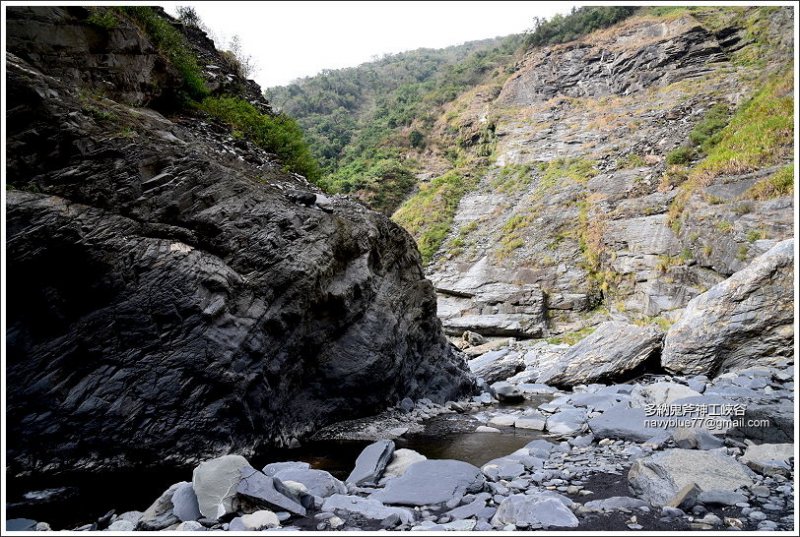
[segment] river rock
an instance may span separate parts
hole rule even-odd
[[[650,505],[645,501],[637,498],[633,498],[625,496],[616,496],[603,499],[590,501],[584,504],[584,509],[589,511],[606,512],[617,510],[623,510],[632,511]]]
[[[481,467],[481,471],[488,477],[494,480],[501,479],[510,480],[522,475],[525,471],[525,466],[518,460],[510,458],[498,458],[490,461]]]
[[[654,505],[662,506],[667,505],[682,488],[695,483],[701,490],[735,490],[741,487],[748,487],[753,485],[751,474],[747,468],[731,457],[714,452],[680,449],[671,449],[634,461],[628,475],[629,485],[636,495]]]
[[[542,431],[545,429],[547,417],[537,411],[536,413],[525,414],[514,421],[514,428],[536,430]]]
[[[137,523],[137,529],[147,531],[157,531],[181,522],[173,512],[172,496],[175,492],[183,483],[176,483],[171,486],[154,501],[142,514]]]
[[[209,530],[197,521],[186,521],[182,522],[175,527],[173,531],[183,532],[184,531],[205,531]]]
[[[672,432],[672,437],[677,447],[685,449],[694,449],[707,450],[721,448],[724,444],[723,440],[715,436],[702,428],[686,427],[679,427]]]
[[[387,466],[383,473],[384,480],[386,478],[398,477],[404,474],[409,467],[413,464],[428,459],[425,456],[411,449],[402,448],[394,451],[392,460]]]
[[[600,415],[589,419],[588,425],[595,437],[600,438],[610,438],[645,442],[652,438],[668,434],[665,428],[647,426],[646,420],[650,419],[642,408],[632,408],[623,403],[612,408]]]
[[[394,452],[395,446],[394,442],[390,440],[380,440],[368,446],[360,453],[355,463],[355,467],[345,481],[357,485],[378,482],[384,470],[391,459]]]
[[[519,494],[508,497],[501,502],[492,520],[493,524],[497,526],[512,524],[523,526],[535,526],[540,525],[545,528],[550,527],[577,527],[579,522],[570,509],[557,499],[550,497],[541,498],[534,495],[524,495]]]
[[[304,485],[307,493],[315,496],[326,497],[335,494],[345,494],[347,491],[346,486],[339,480],[332,476],[329,472],[321,470],[311,469],[287,468],[276,473],[274,477],[283,482],[295,482]]]
[[[681,317],[668,331],[661,359],[662,366],[669,371],[685,374],[708,374],[760,365],[772,365],[793,354],[793,317],[794,239],[788,239],[778,243],[765,253],[753,260],[749,265],[690,301]]]
[[[480,493],[469,503],[459,506],[446,513],[450,517],[455,520],[469,518],[478,516],[486,507],[486,501],[492,497],[489,493]]]
[[[197,498],[200,513],[205,517],[214,520],[233,512],[233,503],[239,483],[242,478],[242,470],[250,466],[245,458],[239,455],[226,455],[202,463],[195,468],[193,474],[192,486]]]
[[[714,505],[733,506],[739,503],[746,503],[748,498],[743,494],[727,490],[706,490],[699,493],[696,498],[697,502],[708,505]]]
[[[684,398],[701,396],[701,394],[683,384],[665,381],[644,385],[639,385],[631,392],[631,405],[640,407],[670,405],[676,401]]]
[[[573,435],[580,432],[585,428],[586,422],[586,411],[583,409],[566,409],[558,412],[548,417],[546,423],[546,430],[551,433],[561,435]]]
[[[136,527],[136,524],[130,521],[124,520],[117,520],[108,525],[107,531],[114,531],[127,532],[134,531]]]
[[[252,503],[258,506],[287,511],[296,515],[306,516],[306,509],[298,500],[298,493],[290,487],[285,486],[280,480],[274,477],[269,477],[249,466],[241,468],[240,478],[232,493],[238,495],[241,500]]]
[[[262,471],[266,476],[272,477],[282,470],[290,469],[297,470],[306,470],[310,468],[309,462],[287,461],[285,462],[279,462],[267,464]]]
[[[439,504],[471,492],[480,492],[484,485],[485,479],[480,469],[464,461],[446,460],[426,460],[412,464],[403,475],[388,482],[384,490],[373,493],[371,497],[387,504],[393,504],[419,506]]]
[[[505,381],[497,382],[491,385],[491,389],[498,401],[505,403],[515,403],[524,401],[524,397],[518,388]]]
[[[380,521],[396,515],[401,523],[410,523],[414,518],[413,514],[407,509],[394,507],[388,507],[384,505],[379,501],[373,498],[364,498],[356,496],[351,496],[336,494],[326,498],[322,506],[322,511],[328,511],[346,515],[355,514],[366,519],[376,521]]]
[[[465,331],[462,335],[462,340],[466,342],[470,346],[478,346],[486,344],[488,340],[483,336],[475,332],[469,331]]]
[[[277,516],[272,511],[266,510],[260,510],[253,513],[242,515],[231,520],[229,528],[229,531],[257,531],[280,527],[280,523]]]
[[[511,351],[507,348],[486,353],[469,361],[468,364],[470,371],[480,378],[482,378],[488,383],[492,383],[505,380],[524,368],[524,363],[523,358],[519,353]]]
[[[609,380],[625,375],[645,363],[648,359],[657,355],[661,348],[663,333],[654,326],[638,326],[616,321],[611,321],[602,324],[591,334],[569,349],[564,355],[560,363],[542,372],[537,382],[558,386],[571,386]]]
[[[790,461],[794,456],[794,445],[789,443],[784,443],[780,444],[771,444],[749,445],[740,459],[740,461],[761,474],[768,475],[774,475],[778,474],[787,475],[791,472],[792,466]]]
[[[489,426],[500,427],[505,427],[514,426],[516,420],[519,419],[519,415],[505,414],[501,414],[493,417],[489,419],[488,424]]]
[[[173,505],[173,513],[182,521],[195,521],[202,516],[199,510],[198,500],[194,491],[192,483],[184,482],[179,485],[172,496],[171,501]]]

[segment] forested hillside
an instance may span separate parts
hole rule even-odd
[[[322,185],[328,192],[352,194],[373,208],[391,214],[418,182],[417,174],[424,168],[418,160],[430,151],[430,133],[443,108],[466,90],[488,79],[511,73],[515,56],[524,36],[514,36],[472,42],[439,50],[422,49],[394,55],[353,68],[325,71],[319,75],[302,79],[288,86],[267,89],[266,96],[275,107],[297,119],[304,130],[323,169]]]

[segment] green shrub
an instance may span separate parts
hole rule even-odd
[[[730,116],[730,112],[727,105],[722,103],[718,103],[711,107],[706,113],[701,121],[696,124],[690,133],[689,137],[691,142],[696,146],[700,147],[703,152],[706,153],[721,140],[721,132],[728,123]]]
[[[100,7],[90,7],[91,12],[87,20],[88,23],[94,26],[108,30],[114,29],[118,26],[119,21],[116,15],[112,9]]]
[[[420,131],[416,130],[412,130],[409,136],[409,142],[413,148],[418,148],[423,147],[424,143],[424,136]]]
[[[397,211],[392,218],[412,234],[416,240],[424,261],[429,262],[440,247],[450,230],[456,212],[462,197],[476,186],[478,181],[474,176],[465,175],[455,170],[453,170],[425,184],[421,185],[418,193],[407,200]]]
[[[629,17],[634,14],[637,8],[632,6],[595,6],[591,7],[587,6],[575,9],[568,15],[557,14],[549,20],[534,18],[534,28],[527,34],[525,45],[529,47],[551,45],[575,40],[596,30],[608,27]]]
[[[208,95],[208,90],[196,58],[184,36],[166,20],[150,7],[144,6],[128,6],[116,8],[132,19],[148,36],[159,51],[181,74],[183,81],[183,90],[188,98],[198,100]]]
[[[335,173],[324,176],[319,182],[320,186],[327,191],[333,193],[353,193],[361,201],[374,210],[390,215],[398,208],[416,184],[416,176],[402,162],[390,156],[386,156],[376,160],[362,159],[352,162],[347,166],[341,168]]]
[[[668,165],[685,165],[691,162],[695,155],[695,151],[693,148],[685,146],[681,146],[668,153],[666,157],[666,161]]]
[[[761,180],[751,187],[745,194],[746,197],[758,200],[765,200],[778,197],[794,195],[794,163],[783,167],[774,174]]]
[[[299,127],[293,119],[283,114],[274,115],[262,114],[251,104],[239,98],[231,97],[208,97],[198,105],[200,109],[225,122],[259,146],[268,151],[277,154],[288,170],[301,174],[314,183],[320,179],[318,163],[314,159]]]

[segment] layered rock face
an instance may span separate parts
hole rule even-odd
[[[425,278],[412,237],[386,218],[349,201],[324,198],[302,177],[284,172],[279,162],[247,141],[231,137],[228,128],[187,111],[170,113],[163,92],[178,85],[175,72],[138,28],[123,18],[110,30],[88,24],[86,9],[9,8],[7,220],[8,305],[7,360],[9,463],[13,472],[198,460],[229,451],[248,454],[265,445],[286,444],[339,417],[370,413],[405,397],[425,397],[441,402],[469,391],[473,383],[464,362],[442,335],[433,287]],[[156,103],[165,115],[140,106]]]
[[[495,133],[494,162],[488,166],[476,188],[461,199],[450,234],[428,271],[437,289],[446,326],[523,337],[571,332],[606,320],[675,321],[690,300],[742,269],[781,240],[792,237],[793,203],[790,196],[754,200],[746,194],[751,187],[792,161],[789,146],[776,148],[775,156],[786,150],[785,156],[753,169],[730,169],[719,175],[685,185],[670,182],[669,153],[689,143],[691,132],[716,104],[736,111],[764,86],[763,79],[791,68],[791,12],[780,10],[728,10],[723,18],[712,21],[688,14],[672,17],[636,16],[616,26],[561,45],[531,50],[497,92],[487,85],[459,98],[440,127],[468,132],[482,127]],[[508,332],[509,316],[517,311],[535,312],[515,335]],[[502,287],[508,299],[496,299],[489,308],[481,298],[484,289]],[[744,28],[748,24],[759,24],[767,44],[754,45]],[[759,56],[759,62],[744,61],[743,53]],[[462,293],[457,309],[451,290]],[[675,200],[680,195],[683,211]]]

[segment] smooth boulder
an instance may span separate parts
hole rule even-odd
[[[216,520],[225,515],[233,512],[233,504],[236,493],[237,487],[242,478],[242,469],[250,466],[248,461],[240,455],[226,455],[202,463],[195,468],[193,473],[192,486],[197,498],[200,513],[206,518]]]
[[[518,494],[506,498],[500,504],[492,520],[493,525],[503,525],[512,524],[525,527],[568,527],[573,528],[579,525],[578,519],[564,503],[558,499],[553,497],[532,495],[524,495]]]
[[[198,500],[193,488],[192,483],[185,482],[180,484],[171,497],[171,501],[173,505],[173,513],[182,521],[197,521],[202,515],[199,510]]]
[[[794,276],[794,238],[780,242],[752,261],[749,265],[690,301],[681,317],[668,331],[661,359],[662,366],[672,373],[716,375],[721,372],[761,365],[773,365],[793,354],[794,292],[793,282]]]
[[[714,452],[682,449],[670,449],[635,461],[629,471],[628,479],[631,490],[640,498],[654,505],[662,506],[670,503],[683,488],[694,484],[702,490],[735,490],[742,487],[749,487],[754,484],[749,469],[731,457]]]

